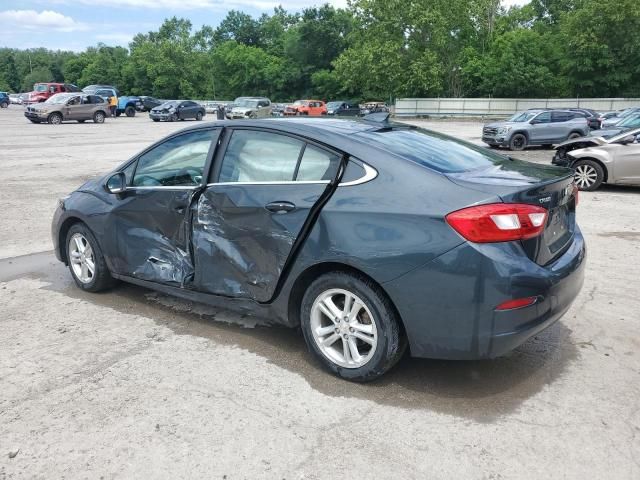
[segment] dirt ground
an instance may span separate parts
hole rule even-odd
[[[261,326],[251,319],[125,285],[103,294],[87,294],[75,288],[66,269],[51,254],[50,221],[57,199],[91,177],[109,170],[155,140],[186,124],[155,124],[145,116],[109,120],[104,124],[33,125],[26,121],[18,107],[0,110],[0,433],[0,478],[175,478],[280,479],[370,478],[383,479],[640,478],[640,297],[635,269],[640,258],[640,188],[605,187],[596,193],[581,193],[578,218],[588,243],[588,266],[583,291],[565,318],[506,357],[484,362],[446,362],[405,358],[380,381],[366,385],[349,384],[324,373],[311,358],[298,331]],[[481,124],[474,121],[417,121],[427,127],[479,142]],[[552,151],[535,149],[514,155],[532,161],[549,163]]]

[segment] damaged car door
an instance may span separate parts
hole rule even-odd
[[[176,135],[142,153],[125,171],[131,171],[127,189],[118,199],[110,214],[112,227],[115,232],[117,257],[114,265],[119,273],[138,279],[178,286],[184,286],[193,276],[193,266],[190,247],[190,207],[195,195],[204,184],[203,179],[220,132],[219,128],[209,128]]]
[[[195,262],[194,286],[200,291],[233,297],[247,298],[260,302],[268,302],[273,296],[280,277],[293,246],[314,206],[332,190],[329,186],[339,173],[342,155],[297,137],[266,130],[238,127],[225,130],[225,139],[218,153],[209,183],[198,200],[193,222],[193,243]]]

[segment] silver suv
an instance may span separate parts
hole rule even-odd
[[[267,97],[237,97],[234,101],[231,111],[227,114],[227,118],[233,119],[252,118],[250,119],[259,118],[267,118],[271,116],[272,107],[271,102]]]
[[[505,146],[512,150],[522,150],[529,146],[536,145],[541,145],[549,147],[567,140],[588,135],[590,130],[587,119],[579,113],[567,110],[529,110],[517,113],[505,121],[491,123],[484,126],[482,134],[482,141],[493,147]]]

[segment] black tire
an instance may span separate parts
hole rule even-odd
[[[54,113],[50,114],[47,120],[49,124],[53,124],[57,125],[62,123],[63,118],[61,114],[59,113]]]
[[[592,160],[580,160],[572,165],[575,171],[575,176],[574,176],[576,184],[581,191],[594,191],[598,189],[603,182],[605,177],[603,168],[599,163]]]
[[[578,132],[574,132],[570,133],[567,139],[568,140],[570,140],[583,137],[583,136],[585,136]]]
[[[9,107],[9,103],[5,102],[1,102],[3,103],[0,103],[0,108],[7,108]]]
[[[196,115],[196,121],[201,121],[203,118],[203,114],[202,112],[198,112]]]
[[[77,286],[83,290],[90,292],[97,292],[105,290],[114,286],[117,282],[111,275],[104,259],[103,254],[99,245],[92,233],[86,225],[82,223],[77,223],[71,226],[67,233],[65,246],[66,250],[69,269],[74,280]],[[71,260],[69,257],[69,245],[72,238],[77,232],[87,240],[93,251],[93,255],[95,268],[95,274],[90,282],[82,282],[76,275],[72,266]]]
[[[94,113],[93,118],[93,122],[99,124],[104,123],[106,116],[106,115],[104,112],[98,111]]]
[[[127,117],[134,117],[136,113],[136,111],[134,107],[132,106],[127,106],[124,112]]]
[[[319,277],[308,287],[303,297],[301,305],[301,325],[304,337],[309,349],[323,367],[335,375],[350,381],[361,382],[366,382],[374,380],[382,375],[394,366],[404,353],[407,343],[400,319],[393,305],[379,287],[364,277],[343,272],[330,272]],[[314,302],[322,293],[332,289],[341,289],[346,290],[358,296],[370,311],[374,319],[377,331],[377,341],[376,348],[371,357],[365,364],[357,368],[349,368],[341,366],[331,360],[320,350],[311,330],[311,312]]]
[[[116,110],[115,116],[117,117],[121,116],[122,112],[120,112]]]
[[[521,151],[525,149],[527,145],[527,138],[524,134],[520,133],[515,133],[511,138],[509,144],[509,149],[515,151]]]

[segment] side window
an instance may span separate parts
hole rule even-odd
[[[161,144],[139,157],[132,184],[136,186],[195,186],[200,184],[213,136],[212,130],[187,133],[170,139]]]
[[[233,133],[224,156],[218,182],[272,182],[293,181],[297,164],[304,143],[288,136],[259,131],[245,130],[237,130]]]
[[[300,163],[296,180],[299,181],[313,181],[332,180],[336,175],[340,161],[340,157],[336,154],[316,147],[311,145],[307,145]]]
[[[564,122],[569,120],[573,118],[573,114],[566,112],[552,112],[551,122],[555,123]]]
[[[550,123],[551,119],[551,113],[549,112],[543,112],[536,117],[536,121],[539,123]]]

